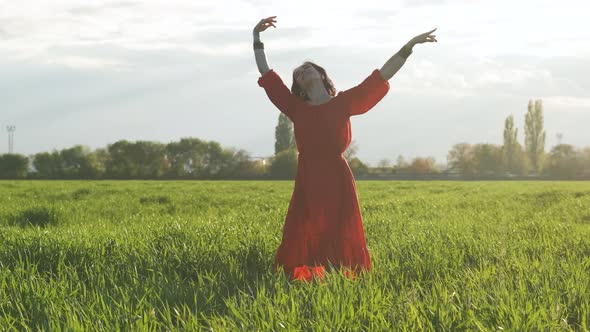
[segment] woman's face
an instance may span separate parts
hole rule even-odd
[[[302,87],[307,86],[309,81],[315,79],[321,79],[321,74],[316,70],[314,66],[309,63],[305,63],[294,70],[294,76],[297,83]]]

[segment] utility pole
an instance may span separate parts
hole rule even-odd
[[[16,129],[17,128],[13,125],[10,125],[6,127],[6,128],[8,132],[8,151],[11,155],[13,153],[14,147],[14,132]]]

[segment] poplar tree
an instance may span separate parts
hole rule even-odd
[[[504,133],[503,134],[504,138],[502,150],[502,158],[504,166],[504,170],[509,172],[514,173],[515,168],[517,147],[518,147],[517,136],[518,129],[514,127],[514,120],[513,115],[510,115],[505,121]]]
[[[275,129],[275,155],[276,155],[285,150],[295,147],[295,140],[293,130],[293,125],[291,120],[284,114],[280,112],[278,120],[278,123]]]
[[[528,110],[525,117],[525,150],[529,159],[532,168],[537,174],[541,172],[543,153],[544,155],[545,139],[545,132],[543,129],[543,113],[542,100],[539,99],[534,102],[530,99],[528,105]]]

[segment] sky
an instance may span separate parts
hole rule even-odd
[[[96,150],[121,139],[172,142],[188,136],[220,142],[223,146],[244,149],[257,158],[274,154],[274,129],[280,114],[257,83],[259,76],[252,48],[252,29],[262,17],[277,16],[276,26],[261,33],[269,66],[279,74],[290,88],[293,69],[309,59],[324,67],[339,92],[355,86],[383,64],[414,36],[436,28],[437,43],[418,44],[401,70],[390,79],[390,92],[369,112],[351,118],[353,140],[358,147],[358,158],[375,166],[381,159],[395,160],[399,154],[409,160],[417,156],[431,156],[444,165],[449,149],[458,142],[502,144],[503,120],[513,114],[520,143],[524,143],[524,119],[529,100],[543,99],[547,151],[557,143],[557,133],[563,134],[562,142],[581,147],[590,145],[590,35],[586,18],[590,3],[584,0],[546,1],[419,0],[391,1],[281,1],[259,0],[179,1],[31,0],[0,0],[0,153],[7,153],[7,125],[15,125],[15,152],[27,155],[82,144]]]

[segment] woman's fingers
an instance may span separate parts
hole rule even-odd
[[[257,25],[256,25],[255,29],[259,31],[265,31],[268,27],[272,26],[276,28],[277,27],[273,24],[277,22],[275,19],[278,16],[271,16],[266,18],[261,19]]]
[[[437,39],[433,36],[425,35],[427,36],[421,36],[418,38],[416,38],[416,42],[418,43],[433,42],[437,42]]]
[[[264,18],[260,20],[256,27],[257,30],[260,31],[265,31],[268,27],[272,26],[276,28],[276,27],[274,23],[278,22],[273,18],[276,18],[278,16],[273,16],[265,18]]]
[[[424,42],[437,42],[436,37],[436,35],[432,35],[433,32],[437,30],[437,28],[434,29],[428,32],[422,34],[421,36],[424,40]]]
[[[272,26],[276,28],[276,26],[274,24],[270,23],[264,23],[266,24],[262,27],[265,29],[270,28],[268,27]]]
[[[437,30],[437,28],[434,29],[428,32],[422,34],[423,36],[427,36],[432,34],[433,32]]]
[[[271,26],[275,27],[275,28],[277,27],[273,24],[277,22],[277,21],[273,19],[277,16],[273,16],[268,18],[267,18],[263,21],[265,21],[265,27],[267,28]]]

